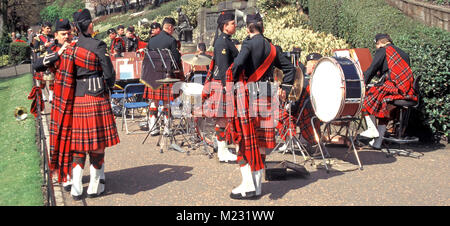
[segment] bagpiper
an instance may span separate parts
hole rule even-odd
[[[41,32],[34,37],[32,44],[34,55],[34,62],[39,58],[44,57],[47,50],[53,44],[54,40],[54,36],[52,34],[52,24],[49,22],[44,22],[41,26]],[[53,86],[54,74],[47,70],[42,72],[35,72],[34,77],[37,82],[37,86],[43,89],[48,86],[48,91],[49,95],[48,100],[52,102],[53,96]],[[48,101],[44,93],[42,93],[44,101]]]
[[[105,166],[104,162],[105,148],[113,146],[120,142],[113,113],[112,114],[109,91],[114,86],[115,78],[115,72],[108,53],[106,43],[91,37],[93,30],[93,24],[89,10],[83,9],[74,13],[73,20],[79,36],[78,41],[71,44],[60,57],[59,64],[55,79],[55,98],[52,110],[53,117],[50,128],[50,136],[52,157],[49,167],[58,174],[59,181],[66,181],[67,174],[71,174],[72,181],[71,194],[74,200],[81,200],[83,192],[82,179],[87,154],[90,160],[90,180],[87,192],[88,197],[97,197],[105,192],[105,176],[104,172]]]

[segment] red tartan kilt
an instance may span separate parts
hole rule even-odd
[[[287,132],[288,126],[293,130],[294,137],[296,133],[296,128],[295,124],[298,117],[302,108],[304,107],[297,125],[300,127],[300,131],[303,138],[309,143],[313,145],[317,143],[315,139],[313,127],[311,123],[311,119],[315,116],[314,110],[310,102],[307,102],[305,107],[305,102],[310,95],[309,88],[309,84],[305,91],[301,95],[300,99],[298,103],[298,112],[291,112],[293,116],[290,116],[287,110],[280,109],[280,119],[277,128],[282,139],[286,140],[285,133]],[[320,123],[317,119],[313,122],[317,132],[320,133]],[[289,121],[289,117],[291,118],[291,124],[289,125]],[[287,133],[286,135],[289,136]]]
[[[71,150],[78,151],[93,151],[118,144],[120,141],[117,131],[115,120],[111,108],[111,104],[109,100],[109,95],[103,94],[104,95],[94,96],[86,95],[82,97],[75,97],[74,101],[73,110],[72,135],[71,138]]]
[[[373,115],[378,118],[389,118],[390,114],[387,106],[390,101],[401,99],[406,99],[402,96],[397,94],[398,95],[388,93],[383,86],[375,86],[370,88],[367,92],[364,100],[363,107],[362,111],[363,115]]]
[[[250,117],[253,122],[255,127],[257,143],[258,147],[270,148],[271,149],[275,148],[276,144],[276,140],[275,138],[277,121],[279,118],[279,107],[278,109],[279,104],[275,103],[272,107],[271,96],[266,98],[260,98],[255,101],[257,103],[250,103],[250,106],[256,107],[252,110],[258,113],[256,117]],[[250,112],[250,116],[252,116],[252,112]]]
[[[45,73],[41,72],[35,72],[33,78],[37,80],[41,80],[42,82],[43,78],[43,74]]]
[[[178,94],[171,94],[171,89],[172,91],[173,84],[164,84],[164,85],[159,88],[160,89],[155,89],[155,90],[151,88],[146,86],[145,89],[143,97],[144,99],[148,99],[157,101],[161,100],[166,101],[172,101],[180,95]]]
[[[223,95],[223,86],[221,81],[220,80],[211,79],[211,80],[208,84],[204,86],[205,100],[203,106],[203,115],[206,117],[224,117],[226,116],[226,112],[227,102],[223,100],[225,99],[225,95]]]

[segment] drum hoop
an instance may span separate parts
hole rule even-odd
[[[358,115],[361,111],[362,109],[365,96],[365,87],[363,75],[362,70],[359,64],[357,64],[355,60],[351,58],[345,57],[344,57],[352,62],[357,72],[360,79],[361,91],[361,96],[360,94],[361,101],[359,105],[359,107],[355,114],[356,115]],[[344,100],[346,99],[345,97]],[[345,85],[344,87],[346,87]]]
[[[342,96],[343,98],[340,104],[339,110],[338,111],[335,117],[341,114],[344,108],[346,96],[345,93],[345,82],[343,84],[343,81],[345,81],[345,76],[344,75],[341,67],[340,66],[338,67],[339,69],[341,78],[341,82]],[[311,73],[310,83],[310,87],[313,87],[314,77],[317,67],[322,61],[329,60],[334,64],[337,65],[339,65],[339,64],[334,58],[330,57],[322,57],[317,63],[312,74]],[[311,100],[314,104],[312,104],[314,112],[317,112],[315,107],[315,101],[313,97],[312,99],[312,93],[311,91],[310,98]],[[333,119],[329,121],[332,121],[337,118],[333,118]],[[328,121],[323,121],[326,122],[330,122]],[[318,118],[321,120],[323,119]]]

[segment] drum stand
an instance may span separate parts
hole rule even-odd
[[[186,133],[188,137],[185,137],[182,133],[183,139],[181,146],[183,146],[185,142],[186,142],[189,148],[195,150],[199,148],[203,148],[203,153],[209,157],[210,159],[213,157],[213,153],[210,151],[208,151],[208,146],[206,142],[197,132],[195,127],[195,123],[193,122],[194,118],[185,116],[182,116],[181,120],[185,122],[184,124],[185,128],[179,128],[183,126],[183,122],[180,122],[180,124],[178,127],[181,131]],[[201,131],[198,132],[201,133]],[[188,153],[189,155],[189,150]]]
[[[177,151],[181,153],[185,153],[189,154],[189,151],[186,152],[186,151],[176,144],[175,133],[175,132],[172,127],[173,120],[170,112],[171,110],[170,106],[167,102],[163,104],[165,105],[163,106],[167,108],[167,112],[163,111],[161,112],[152,128],[149,131],[146,137],[142,143],[143,145],[151,133],[159,123],[163,123],[165,125],[160,127],[160,134],[159,138],[157,142],[157,146],[160,146],[160,153],[163,153],[163,150],[165,147],[168,140],[170,143],[169,149],[171,149]],[[164,117],[167,116],[168,121],[166,124],[164,121]],[[165,130],[169,131],[165,135]],[[162,139],[163,141],[161,146],[161,143]]]
[[[347,118],[343,118],[335,119],[331,121],[326,123],[324,127],[324,130],[321,136],[319,136],[314,126],[313,127],[315,138],[317,139],[319,148],[323,161],[324,165],[326,169],[327,173],[329,173],[329,168],[328,168],[324,153],[322,149],[323,144],[324,148],[328,155],[329,155],[328,151],[326,149],[325,144],[321,143],[324,137],[327,130],[329,135],[331,134],[331,124],[334,122],[344,122],[347,132],[346,138],[351,142],[351,144],[347,151],[346,155],[345,155],[344,159],[346,159],[351,151],[352,148],[359,166],[360,170],[363,170],[363,167],[360,161],[358,153],[355,146],[356,134],[358,130],[361,125],[361,118],[349,117]],[[358,128],[355,130],[350,129],[350,124],[351,122],[358,123]],[[314,125],[314,119],[318,120],[317,116],[314,116],[311,120],[312,125]]]
[[[306,150],[306,149],[303,145],[294,134],[297,132],[295,130],[294,132],[290,126],[292,122],[291,117],[291,110],[292,102],[290,99],[286,106],[288,108],[289,114],[289,123],[287,127],[287,131],[284,133],[284,137],[286,137],[286,141],[281,142],[277,144],[277,146],[272,150],[277,150],[281,145],[282,144],[287,144],[287,148],[283,151],[283,156],[286,152],[290,151],[292,152],[294,159],[294,163],[297,163],[296,158],[295,151],[297,146],[305,160],[305,164],[308,160],[314,161]],[[305,104],[300,112],[300,116],[303,111]],[[305,152],[306,154],[308,157],[305,156]],[[286,109],[282,110],[285,111]]]

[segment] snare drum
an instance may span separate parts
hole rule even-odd
[[[189,79],[189,83],[195,83],[204,85],[205,81],[206,81],[207,73],[197,73],[197,72],[193,74]]]
[[[311,102],[316,115],[322,122],[329,122],[335,119],[341,118],[352,117],[356,115],[361,111],[365,95],[365,90],[363,74],[358,64],[353,60],[348,58],[332,57],[323,57],[318,62],[311,77],[310,84]]]
[[[201,113],[195,112],[196,109],[201,109],[202,103],[202,99],[201,95],[202,95],[203,86],[202,84],[194,83],[184,83],[180,85],[183,92],[181,96],[181,100],[183,105],[183,111],[185,115],[189,115],[193,114],[195,117],[198,113],[201,117]]]

